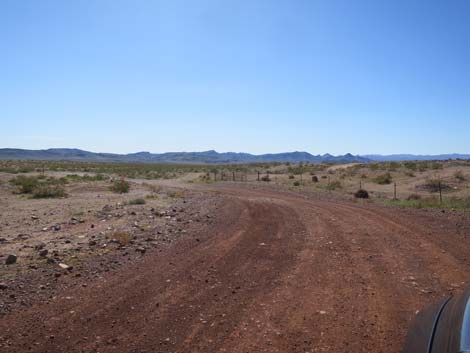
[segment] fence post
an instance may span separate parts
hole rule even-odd
[[[439,194],[440,204],[442,204],[442,190],[441,183],[440,179],[438,184],[439,188]]]
[[[261,172],[257,171],[257,181],[260,181],[260,173]]]
[[[394,182],[394,200],[398,199],[397,198],[396,193],[396,182]]]
[[[233,181],[235,181],[235,173],[236,172],[232,171]]]

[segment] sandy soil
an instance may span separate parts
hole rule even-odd
[[[85,286],[66,287],[44,303],[38,301],[33,305],[0,317],[0,351],[5,352],[350,352],[399,352],[410,320],[418,309],[439,298],[460,290],[468,283],[470,240],[470,221],[467,213],[431,210],[404,210],[340,200],[330,195],[305,195],[237,185],[194,185],[194,189],[210,198],[210,223],[190,223],[187,235],[179,238],[163,251],[151,248],[143,258],[102,274],[99,278],[88,280]]]

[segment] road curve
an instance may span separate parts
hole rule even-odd
[[[409,321],[418,309],[453,290],[459,290],[468,280],[469,266],[467,260],[470,248],[468,241],[447,236],[444,230],[434,224],[424,224],[422,218],[406,215],[401,211],[345,202],[311,199],[297,195],[266,190],[252,190],[241,187],[221,187],[216,190],[223,195],[224,202],[212,227],[198,236],[201,241],[182,239],[163,255],[149,254],[140,262],[70,293],[62,293],[49,304],[39,304],[27,310],[6,316],[0,321],[1,352],[193,352],[372,352],[399,353]]]

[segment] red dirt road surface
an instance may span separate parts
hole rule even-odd
[[[126,266],[80,288],[61,293],[49,303],[42,303],[0,318],[0,351],[5,352],[136,352],[343,352],[399,352],[410,320],[423,306],[454,291],[459,292],[468,280],[470,245],[468,234],[457,234],[458,219],[451,215],[415,210],[404,210],[310,197],[274,191],[236,187],[214,187],[223,201],[215,214],[213,223],[196,235],[180,239],[165,253],[149,253],[139,263]]]

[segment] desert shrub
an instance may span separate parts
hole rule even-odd
[[[125,246],[129,244],[131,240],[131,236],[128,232],[122,231],[116,231],[118,232],[114,232],[109,238],[110,238],[119,243],[120,244],[118,245]]]
[[[145,183],[143,185],[148,188],[151,192],[156,194],[161,192],[162,191],[162,187],[159,185],[157,185]]]
[[[141,198],[135,198],[137,199],[132,199],[128,201],[128,204],[131,205],[142,205],[146,203],[145,199]]]
[[[442,163],[437,162],[433,162],[431,163],[430,163],[429,167],[434,170],[444,169],[443,168],[443,167]]]
[[[430,192],[439,192],[439,189],[443,190],[450,189],[450,186],[440,180],[440,179],[435,178],[433,179],[429,179],[423,184],[418,187],[425,190],[426,190]]]
[[[456,172],[455,170],[454,176],[457,180],[461,181],[465,181],[466,180],[465,176],[461,170],[457,170]]]
[[[421,196],[419,194],[413,193],[411,194],[407,197],[407,200],[420,200],[421,198]]]
[[[417,163],[413,161],[407,161],[402,164],[406,167],[404,168],[406,168],[412,171],[416,171],[417,167]]]
[[[322,179],[326,179],[328,177],[326,175],[322,175],[321,177]]]
[[[32,176],[30,177],[21,175],[14,178],[9,181],[12,185],[16,186],[17,188],[16,192],[20,194],[31,194],[35,188],[39,185],[39,179],[36,177]]]
[[[312,178],[312,182],[317,183],[319,180],[317,176],[315,175],[313,175]]]
[[[291,176],[290,174],[288,178],[290,179],[294,179],[295,177],[295,176],[291,174]]]
[[[380,175],[375,178],[374,177],[374,181],[378,184],[383,185],[390,184],[392,181],[392,177],[390,173],[386,173],[381,175]]]
[[[265,175],[261,177],[261,181],[270,182],[271,180],[269,176],[270,175]]]
[[[32,193],[32,197],[35,198],[54,198],[65,197],[66,195],[65,191],[63,187],[59,185],[41,184],[40,184],[34,188]]]
[[[415,177],[415,173],[414,175],[413,171],[409,170],[407,172],[406,170],[404,174],[409,177]]]
[[[110,190],[116,193],[128,193],[130,188],[130,184],[126,181],[124,180],[115,180],[110,187]]]
[[[470,197],[462,198],[450,197],[452,198],[443,198],[442,203],[438,197],[427,197],[423,198],[411,199],[409,198],[405,200],[391,200],[390,203],[402,207],[427,208],[435,208],[462,209],[466,210],[470,209]]]
[[[206,174],[200,175],[198,178],[199,181],[204,182],[210,182],[211,180],[211,178],[209,174],[208,173]]]
[[[342,185],[340,181],[333,181],[329,183],[326,187],[327,190],[334,190],[342,188]]]
[[[356,198],[367,199],[369,198],[369,192],[364,189],[360,189],[356,191],[354,195]]]
[[[389,164],[388,162],[387,169],[390,171],[395,171],[399,168],[400,164],[397,162],[390,162]]]
[[[168,197],[175,198],[181,198],[185,197],[185,193],[184,190],[168,190],[166,193]]]
[[[294,181],[293,185],[296,186],[300,186],[300,182],[298,181]]]

